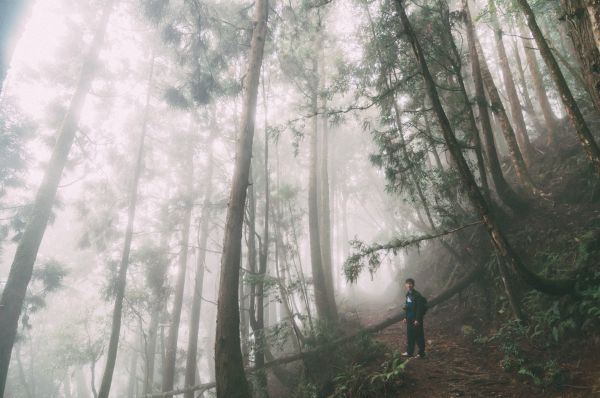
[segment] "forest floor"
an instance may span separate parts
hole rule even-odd
[[[501,365],[502,353],[489,343],[484,345],[473,342],[473,337],[466,336],[464,332],[465,325],[474,325],[472,317],[449,305],[444,308],[437,308],[428,313],[425,323],[427,357],[423,359],[411,358],[406,366],[406,373],[399,396],[415,398],[462,397],[559,397],[563,398],[578,397],[600,397],[600,362],[596,359],[600,349],[596,343],[594,347],[587,345],[576,350],[565,347],[565,352],[561,354],[560,366],[566,373],[566,382],[559,387],[548,387],[544,389],[535,385],[525,376],[503,370]],[[391,351],[405,352],[405,323],[398,323],[386,329],[374,337],[385,345]],[[364,325],[374,324],[390,315],[399,309],[389,309],[387,313],[368,305],[358,311],[359,318]]]

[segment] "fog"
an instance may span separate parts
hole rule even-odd
[[[342,336],[404,308],[405,278],[416,278],[419,291],[430,299],[487,266],[468,297],[498,297],[490,313],[522,319],[513,301],[511,283],[542,292],[551,288],[537,279],[567,274],[525,269],[538,257],[520,246],[547,225],[526,226],[530,217],[539,217],[569,191],[569,185],[558,185],[546,171],[558,159],[574,167],[561,179],[595,199],[593,168],[600,163],[594,136],[598,126],[598,93],[590,90],[587,67],[581,64],[566,22],[553,29],[560,5],[539,6],[534,10],[552,52],[546,56],[515,5],[476,0],[465,12],[465,2],[336,1],[24,0],[2,6],[2,87],[0,103],[0,213],[2,314],[1,387],[5,397],[133,397],[172,396],[172,390],[215,382],[185,396],[247,397],[247,382],[254,396],[340,396],[324,387],[313,395],[300,395],[297,383],[286,384],[279,371],[243,376],[243,369],[318,347],[329,336]],[[572,103],[552,72],[552,53]],[[304,380],[300,365],[291,364],[282,370]],[[483,300],[460,297],[461,308]],[[578,235],[591,220],[575,220]],[[569,155],[558,155],[560,147],[569,148]],[[479,66],[472,68],[476,46]],[[405,8],[410,25],[400,20]]]

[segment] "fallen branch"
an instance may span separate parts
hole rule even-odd
[[[397,253],[400,249],[404,249],[411,246],[419,245],[421,242],[438,238],[457,232],[470,227],[482,224],[483,220],[479,220],[451,229],[442,231],[432,234],[426,234],[421,236],[409,238],[398,238],[384,244],[377,244],[367,245],[362,242],[356,240],[351,242],[356,252],[347,259],[344,264],[344,271],[347,279],[351,282],[355,282],[367,262],[369,271],[372,275],[377,270],[381,263],[379,252],[383,251]],[[368,256],[368,260],[364,259]]]
[[[309,351],[302,352],[283,357],[267,362],[261,367],[250,367],[246,368],[246,373],[252,373],[257,371],[298,361],[313,355],[317,355],[323,351],[349,342],[360,336],[367,334],[373,334],[381,331],[401,321],[405,318],[405,312],[401,311],[376,324],[366,327],[348,335],[336,339],[329,343],[318,346]],[[471,270],[460,280],[455,285],[439,294],[428,302],[428,307],[433,307],[446,301],[467,287],[475,280],[482,270],[482,266],[479,265]],[[143,398],[161,398],[174,395],[180,395],[189,392],[197,391],[201,392],[209,390],[216,386],[215,382],[203,384],[171,391],[147,395]]]

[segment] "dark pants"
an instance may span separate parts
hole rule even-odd
[[[414,320],[407,320],[406,327],[407,325],[407,352],[410,356],[414,354],[415,343],[417,344],[419,351],[419,355],[425,355],[425,343],[423,323],[419,321],[419,324],[415,326],[414,324]]]

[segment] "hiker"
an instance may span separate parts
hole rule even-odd
[[[401,355],[411,357],[414,355],[415,342],[419,348],[418,354],[420,358],[425,358],[425,343],[423,323],[424,316],[427,309],[427,300],[418,291],[414,289],[415,283],[414,279],[408,278],[405,282],[405,286],[407,290],[406,296],[405,307],[406,316],[404,320],[407,328],[407,351]]]

